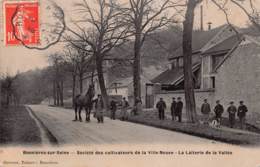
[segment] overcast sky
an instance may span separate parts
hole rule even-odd
[[[47,57],[51,52],[55,52],[55,50],[61,50],[61,45],[54,46],[47,51],[40,51],[30,50],[25,48],[21,46],[4,46],[3,39],[3,17],[1,16],[1,32],[0,55],[0,69],[2,73],[8,72],[12,74],[16,73],[18,71],[23,72],[31,69],[40,68],[44,67],[48,65]],[[206,0],[203,3],[204,12],[203,16],[204,20],[204,28],[207,29],[207,22],[212,22],[212,28],[222,25],[226,23],[225,16],[222,12],[217,9],[216,6],[211,3],[210,4],[210,0]],[[247,17],[239,10],[233,6],[229,6],[229,18],[233,24],[239,27],[244,27],[247,25],[248,21]],[[67,17],[69,17],[73,11],[73,1],[63,0],[56,0],[57,3],[62,6],[64,10]],[[195,28],[199,28],[200,22],[199,7],[196,11],[195,22]],[[41,8],[40,13],[44,13],[44,9]],[[41,21],[44,21],[45,17],[41,17]],[[255,0],[258,2],[258,6],[260,6],[259,3],[260,0]],[[47,0],[41,0],[40,2],[42,3]],[[2,7],[0,13],[3,14]],[[0,1],[2,5],[2,0],[0,0]],[[88,0],[91,2],[94,0]],[[76,0],[79,1],[81,0]]]

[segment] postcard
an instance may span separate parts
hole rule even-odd
[[[0,160],[0,167],[131,167],[135,166],[164,167],[172,166],[207,167],[260,167],[260,31],[260,0],[254,0],[70,0],[1,0],[0,19]]]

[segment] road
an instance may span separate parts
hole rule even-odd
[[[59,144],[81,145],[84,144],[161,144],[159,143],[168,144],[179,144],[183,143],[196,144],[207,144],[212,145],[218,143],[214,141],[180,133],[156,128],[151,127],[118,120],[111,120],[105,117],[104,124],[98,124],[96,120],[92,117],[91,123],[79,122],[73,122],[72,120],[74,117],[74,111],[69,109],[57,108],[51,107],[44,105],[30,105],[29,107],[31,108],[37,117],[56,138]],[[84,112],[82,114],[84,118],[86,116]]]

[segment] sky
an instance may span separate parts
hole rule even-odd
[[[46,67],[48,64],[48,55],[53,52],[57,50],[61,51],[62,49],[61,45],[52,46],[50,49],[44,51],[30,50],[21,46],[5,46],[3,39],[4,35],[3,26],[4,28],[3,21],[3,8],[0,9],[1,19],[0,26],[1,24],[0,35],[0,73],[7,73],[14,74],[19,71],[20,72],[24,72],[33,69]],[[203,17],[204,25],[204,29],[207,29],[207,23],[212,21],[212,28],[217,27],[226,23],[225,15],[222,11],[218,10],[216,6],[209,1],[211,0],[206,0],[202,3],[204,11]],[[244,27],[247,25],[248,21],[247,17],[243,13],[243,12],[236,7],[229,5],[229,17],[232,23],[233,24],[239,27]],[[73,6],[74,1],[62,0],[54,0],[64,9],[66,17],[70,19],[70,16],[75,12]],[[195,15],[194,28],[200,28],[200,13],[199,6],[196,10]],[[44,10],[42,7],[40,10],[41,19],[40,21],[44,22],[46,18],[44,16]],[[260,0],[254,0],[260,7]],[[40,0],[40,4],[43,3],[47,0]],[[91,2],[94,0],[86,0]],[[0,0],[1,4],[3,0]]]

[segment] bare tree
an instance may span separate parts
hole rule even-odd
[[[140,60],[141,62],[141,50],[147,36],[151,33],[166,25],[172,21],[167,14],[167,9],[176,7],[182,5],[178,3],[174,3],[169,0],[164,0],[160,3],[155,0],[129,0],[128,6],[120,8],[124,11],[125,18],[127,23],[131,24],[131,29],[134,35],[134,52],[133,73],[134,95],[135,98],[141,98],[141,80],[140,82],[141,65]]]
[[[90,7],[87,1],[83,0],[83,3],[76,3],[77,11],[83,14],[83,18],[74,22],[80,33],[77,32],[67,26],[67,30],[75,37],[68,40],[72,43],[72,45],[81,49],[87,52],[91,52],[95,60],[98,79],[99,79],[99,83],[102,96],[106,105],[108,104],[108,97],[106,89],[105,81],[104,76],[103,63],[104,57],[115,47],[120,45],[126,41],[129,32],[128,29],[122,21],[124,19],[121,14],[121,12],[115,8],[116,4],[115,0],[95,0],[96,4],[92,6],[98,6],[96,7]],[[72,40],[78,39],[87,44],[87,46],[83,48],[79,46]],[[87,23],[88,27],[85,27]]]
[[[185,93],[186,109],[188,120],[193,123],[197,122],[196,113],[196,106],[194,92],[194,86],[192,68],[192,38],[194,19],[194,11],[196,7],[202,0],[189,0],[187,3],[187,7],[185,17],[185,19],[183,23],[183,41],[182,46],[183,50],[184,66],[184,85]]]
[[[192,78],[192,36],[194,17],[194,11],[196,7],[203,0],[189,0],[187,3],[187,7],[185,17],[185,19],[183,23],[183,43],[182,43],[184,59],[184,70],[185,92],[186,108],[187,112],[188,120],[193,123],[197,121],[196,114],[196,107],[194,93],[194,87]],[[257,12],[257,11],[252,0],[247,1],[250,4],[251,12],[242,5],[246,2],[245,0],[220,0],[218,1],[214,0],[210,0],[225,14],[227,23],[234,28],[234,29],[238,34],[238,32],[235,28],[230,22],[229,17],[227,10],[228,10],[227,4],[230,3],[234,4],[247,15],[251,23],[259,30],[260,30],[259,22],[257,20],[259,12]]]
[[[83,93],[83,82],[86,78],[85,75],[90,73],[94,70],[95,66],[93,64],[93,57],[88,53],[85,51],[76,47],[73,45],[70,44],[66,46],[66,48],[63,59],[66,66],[66,71],[70,73],[72,76],[72,100],[74,99],[75,95],[77,79],[77,77],[79,82],[80,88],[80,93]],[[85,46],[81,45],[82,48],[85,48],[83,47]],[[80,47],[80,44],[76,44],[79,45]]]
[[[61,54],[57,53],[56,53],[49,56],[49,60],[52,64],[53,76],[52,75],[53,87],[53,93],[54,105],[60,106],[64,106],[63,99],[64,75],[64,64],[63,59]]]
[[[236,29],[231,23],[229,17],[229,12],[228,14],[229,7],[227,6],[231,4],[236,6],[239,12],[240,9],[241,11],[241,12],[245,14],[248,18],[251,24],[258,29],[259,32],[260,30],[260,25],[259,18],[260,12],[256,7],[255,1],[253,0],[221,0],[217,1],[215,0],[211,0],[213,3],[214,4],[225,14],[227,23],[231,26],[232,26],[235,31]]]
[[[14,76],[11,76],[11,75],[7,73],[6,75],[2,77],[1,82],[1,98],[4,102],[5,107],[9,107],[9,106],[12,102],[16,102],[17,96],[15,84],[15,80],[17,79],[18,75],[18,74]],[[2,104],[2,101],[1,102]]]

